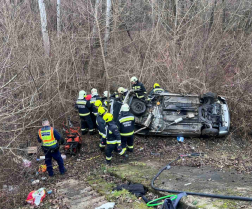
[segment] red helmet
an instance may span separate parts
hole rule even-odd
[[[85,98],[88,102],[92,97],[92,95],[90,94],[85,97]]]

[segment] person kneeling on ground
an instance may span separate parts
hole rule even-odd
[[[42,121],[42,125],[43,127],[39,129],[38,134],[38,142],[41,143],[42,143],[42,148],[45,154],[45,163],[47,167],[47,170],[49,174],[49,176],[53,176],[54,175],[53,171],[52,162],[52,158],[53,158],[57,161],[59,168],[59,170],[62,175],[65,174],[66,170],[64,166],[64,162],[59,151],[59,146],[57,142],[61,140],[61,137],[57,130],[50,126],[50,124],[48,120],[46,119]]]
[[[120,152],[122,151],[121,141],[121,137],[115,122],[113,120],[113,115],[110,113],[106,113],[103,117],[103,119],[106,123],[106,127],[105,127],[107,139],[106,159],[106,163],[109,165],[111,164],[112,154],[112,153],[114,150]],[[121,155],[125,160],[128,156],[125,153],[122,155]]]

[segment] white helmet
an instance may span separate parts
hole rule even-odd
[[[124,112],[129,111],[130,108],[128,104],[123,104],[121,108],[121,111],[126,111]]]
[[[138,80],[137,77],[133,76],[130,80],[132,82],[136,82]]]
[[[126,92],[126,89],[122,88],[124,87],[119,87],[118,90],[119,95],[120,94]]]
[[[91,92],[92,96],[97,95],[98,95],[98,93],[97,89],[93,88],[92,87]]]
[[[86,97],[86,92],[84,90],[80,90],[82,91],[79,91],[79,95],[78,99],[84,99],[85,95]]]
[[[109,91],[104,91],[103,94],[104,97],[108,97],[108,93],[109,95],[109,96],[111,95],[107,92]]]

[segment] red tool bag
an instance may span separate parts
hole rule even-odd
[[[63,125],[63,129],[65,132],[66,136],[65,140],[66,142],[64,147],[65,153],[66,154],[75,155],[76,153],[80,151],[81,146],[82,142],[80,132],[80,127],[69,127],[64,124]],[[72,124],[71,122],[68,124]]]

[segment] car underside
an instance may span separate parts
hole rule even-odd
[[[179,136],[195,137],[196,136],[225,136],[229,133],[230,120],[228,107],[225,99],[213,93],[209,92],[203,95],[187,95],[168,93],[155,94],[154,97],[148,100],[137,99],[133,91],[129,91],[123,102],[129,104],[130,110],[135,116],[135,132],[139,134],[150,135]]]

